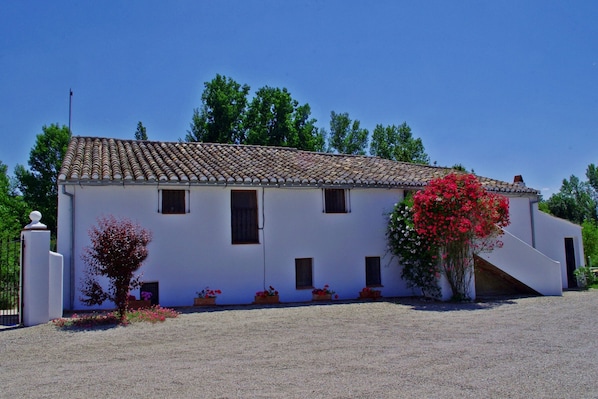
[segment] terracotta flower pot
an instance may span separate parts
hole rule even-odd
[[[215,304],[216,298],[212,298],[214,297],[210,298],[194,298],[194,306],[214,306]]]
[[[257,304],[274,304],[279,303],[279,295],[269,295],[265,296],[255,296],[254,299],[254,303]]]
[[[312,300],[315,301],[330,301],[332,298],[332,294],[325,294],[321,295],[317,294],[312,294]]]
[[[381,296],[381,292],[379,291],[373,291],[365,292],[361,291],[359,294],[359,298],[362,299],[379,299]]]

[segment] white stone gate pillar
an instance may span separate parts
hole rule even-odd
[[[29,216],[32,222],[23,229],[21,236],[22,249],[21,260],[22,318],[24,326],[30,326],[47,323],[52,318],[56,317],[57,311],[51,302],[62,301],[61,292],[60,298],[56,298],[56,287],[51,286],[51,282],[55,282],[58,278],[57,273],[60,273],[60,283],[62,279],[62,256],[58,255],[58,262],[55,256],[51,256],[50,247],[50,232],[44,224],[40,223],[41,213],[35,210]],[[50,265],[52,257],[52,271]]]

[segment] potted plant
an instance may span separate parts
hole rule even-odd
[[[312,290],[312,300],[317,301],[327,301],[332,299],[333,295],[336,300],[338,297],[332,289],[331,290],[328,284],[327,284],[320,288],[316,288]]]
[[[147,308],[151,306],[151,296],[152,296],[151,292],[142,291],[140,294],[141,299],[138,300],[134,295],[129,295],[128,298],[128,309],[131,310],[135,310],[143,308]]]
[[[367,287],[364,287],[359,293],[359,298],[362,299],[377,299],[381,297],[381,292],[382,291]]]
[[[268,286],[270,287],[266,290],[256,292],[254,299],[254,304],[270,304],[279,303],[279,294],[277,290],[272,286]]]
[[[217,295],[221,294],[221,290],[217,289],[211,289],[207,287],[202,290],[197,292],[196,291],[197,296],[194,300],[194,306],[210,306],[215,305],[215,300],[216,302]]]

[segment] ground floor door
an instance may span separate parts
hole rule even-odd
[[[565,238],[565,244],[566,262],[567,272],[568,288],[575,288],[578,286],[576,278],[574,272],[576,268],[575,255],[574,243],[573,238]]]

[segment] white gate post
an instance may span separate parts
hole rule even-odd
[[[24,326],[30,326],[47,323],[50,319],[49,315],[50,267],[50,232],[45,225],[39,222],[41,218],[41,212],[35,211],[29,215],[31,222],[23,230],[21,234],[22,248],[21,264],[22,300],[23,305],[22,310],[23,313],[22,318]]]

